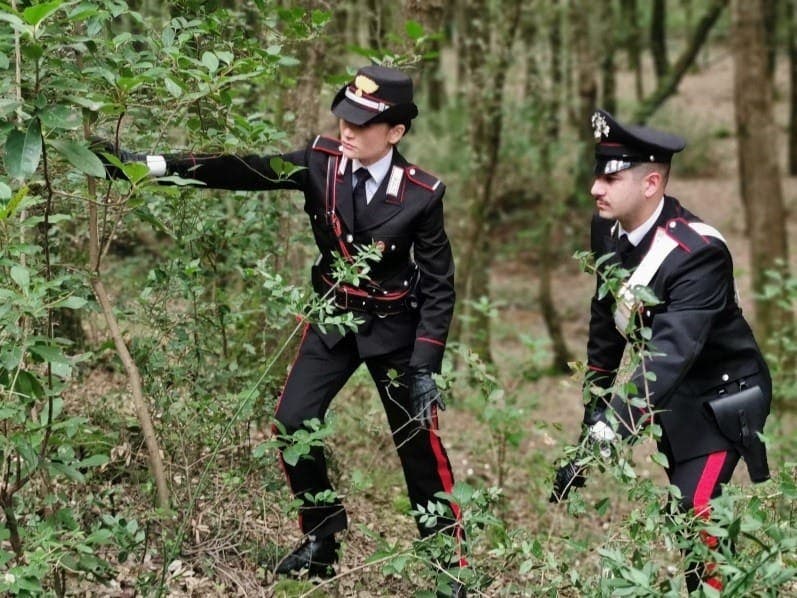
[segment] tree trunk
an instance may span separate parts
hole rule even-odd
[[[765,31],[770,32],[765,39],[767,58],[767,74],[770,79],[774,79],[775,73],[779,35],[778,28],[779,30],[778,0],[764,0],[763,5],[763,15]]]
[[[795,0],[789,0],[786,9],[788,48],[790,93],[789,100],[788,148],[789,175],[797,175],[797,15],[795,15]]]
[[[617,109],[615,66],[615,52],[619,35],[618,31],[622,29],[618,22],[618,17],[614,2],[609,2],[606,7],[609,16],[603,26],[601,38],[605,40],[601,62],[601,101],[600,106],[605,110],[611,113],[615,113]]]
[[[668,98],[675,93],[680,82],[688,70],[695,62],[697,55],[708,38],[709,33],[727,4],[729,0],[713,0],[696,26],[685,49],[667,74],[659,80],[658,86],[650,96],[642,102],[634,114],[633,121],[640,124],[646,123],[649,119],[664,102]]]
[[[446,103],[443,79],[440,67],[440,52],[444,41],[447,41],[451,30],[446,26],[447,0],[406,0],[404,8],[404,21],[413,20],[422,24],[427,35],[436,35],[435,39],[430,42],[430,51],[432,55],[424,60],[421,76],[422,80],[422,88],[425,93],[428,108],[434,112],[439,111]]]
[[[489,289],[490,222],[495,208],[494,187],[502,133],[504,84],[512,55],[511,50],[519,25],[522,0],[516,0],[503,7],[501,23],[507,25],[497,36],[500,45],[495,53],[490,52],[492,30],[498,24],[490,22],[487,2],[480,0],[468,5],[465,16],[470,28],[467,33],[467,103],[470,114],[469,140],[473,158],[473,167],[466,187],[474,193],[469,209],[464,241],[458,258],[457,293],[460,307],[467,315],[469,301],[490,296]],[[472,310],[469,331],[479,331],[472,336],[473,349],[488,364],[492,363],[490,350],[489,317],[484,311]],[[460,334],[459,341],[468,336]]]
[[[768,73],[765,15],[765,0],[734,0],[732,35],[735,70],[734,85],[735,114],[738,139],[739,176],[750,241],[753,290],[756,295],[756,331],[759,339],[775,339],[778,332],[788,328],[793,320],[792,312],[760,297],[766,282],[766,270],[788,270],[788,250],[785,224],[786,218],[775,140],[778,134],[773,115],[773,83]]]
[[[642,47],[639,23],[637,1],[635,0],[621,0],[620,12],[622,17],[623,44],[627,54],[629,68],[634,72],[636,98],[638,102],[641,102],[644,96],[644,87],[642,71]]]
[[[597,71],[596,54],[590,40],[591,7],[593,3],[589,0],[573,0],[570,6],[571,38],[570,42],[575,63],[575,76],[577,83],[577,104],[575,113],[574,126],[583,141],[581,155],[574,166],[576,170],[574,197],[577,197],[590,187],[592,178],[592,164],[594,160],[594,146],[589,125],[590,118],[596,106],[598,89],[596,78]]]
[[[382,42],[385,32],[385,20],[384,16],[386,3],[379,2],[378,0],[365,0],[365,11],[359,13],[364,19],[367,25],[367,38],[368,49],[373,50],[380,50],[383,46]]]
[[[170,508],[169,492],[161,454],[148,406],[145,400],[140,372],[128,349],[106,290],[102,281],[100,272],[103,253],[100,243],[98,223],[97,204],[93,201],[88,201],[89,243],[89,259],[90,283],[104,316],[119,357],[128,375],[134,407],[142,432],[149,457],[150,470],[156,487],[158,507],[165,510]],[[89,197],[96,197],[96,185],[93,177],[88,177]],[[91,139],[88,123],[84,122],[85,139]]]
[[[667,54],[666,35],[666,7],[665,0],[654,0],[652,4],[652,8],[650,30],[650,47],[657,80],[658,82],[669,72],[669,63]]]
[[[544,179],[540,187],[547,190],[556,186],[552,180],[553,172],[552,148],[560,138],[560,101],[562,89],[561,62],[560,56],[562,19],[558,0],[552,3],[552,16],[542,26],[549,31],[548,42],[550,49],[550,89],[538,84],[542,77],[541,69],[535,53],[529,53],[524,97],[539,108],[539,118],[533,123],[532,136],[547,140],[540,146],[540,176]],[[538,223],[540,236],[537,245],[539,253],[539,277],[537,297],[542,317],[551,342],[553,354],[551,362],[551,370],[567,374],[572,358],[568,349],[562,326],[562,320],[553,295],[554,265],[562,260],[559,249],[561,244],[554,242],[554,234],[557,230],[555,214],[563,208],[563,204],[548,197],[540,197],[537,201],[529,200],[529,204],[538,206],[539,218],[535,213],[535,219]],[[523,34],[526,41],[535,39],[538,31],[536,19],[527,19],[527,27]]]

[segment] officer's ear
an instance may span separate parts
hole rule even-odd
[[[644,190],[644,194],[646,198],[651,198],[662,192],[665,179],[662,173],[657,169],[652,169],[645,175],[643,180]]]
[[[406,131],[406,126],[403,124],[397,124],[391,126],[388,132],[388,140],[390,144],[394,145],[398,143],[401,139]]]

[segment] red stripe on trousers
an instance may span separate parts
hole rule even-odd
[[[453,474],[451,470],[450,464],[446,456],[439,436],[437,432],[438,428],[438,419],[437,408],[434,406],[433,424],[429,431],[430,443],[437,462],[437,471],[444,491],[450,495],[453,490]],[[456,524],[455,537],[457,541],[459,556],[458,566],[462,567],[467,566],[467,561],[461,551],[462,530],[461,521],[461,510],[457,503],[450,501],[450,505],[455,518]]]
[[[727,451],[721,451],[709,455],[695,491],[693,499],[693,509],[697,516],[705,520],[709,518],[711,510],[710,503],[711,496],[715,488],[727,456]],[[707,563],[705,567],[706,575],[705,583],[713,588],[720,590],[724,587],[722,580],[713,574],[717,566],[713,563]],[[716,548],[718,541],[717,537],[701,531],[701,540],[711,549]]]

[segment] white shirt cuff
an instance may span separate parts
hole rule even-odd
[[[150,176],[158,177],[166,175],[166,162],[164,156],[160,155],[146,155],[146,163],[149,169]]]

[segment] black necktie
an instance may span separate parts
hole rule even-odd
[[[356,221],[358,213],[365,210],[368,205],[366,191],[366,181],[371,178],[369,171],[365,168],[360,167],[354,174],[357,182],[356,183],[353,190],[353,196],[355,219]]]
[[[621,261],[624,265],[627,261],[628,257],[635,247],[630,241],[627,234],[622,234],[617,242],[616,251]]]

